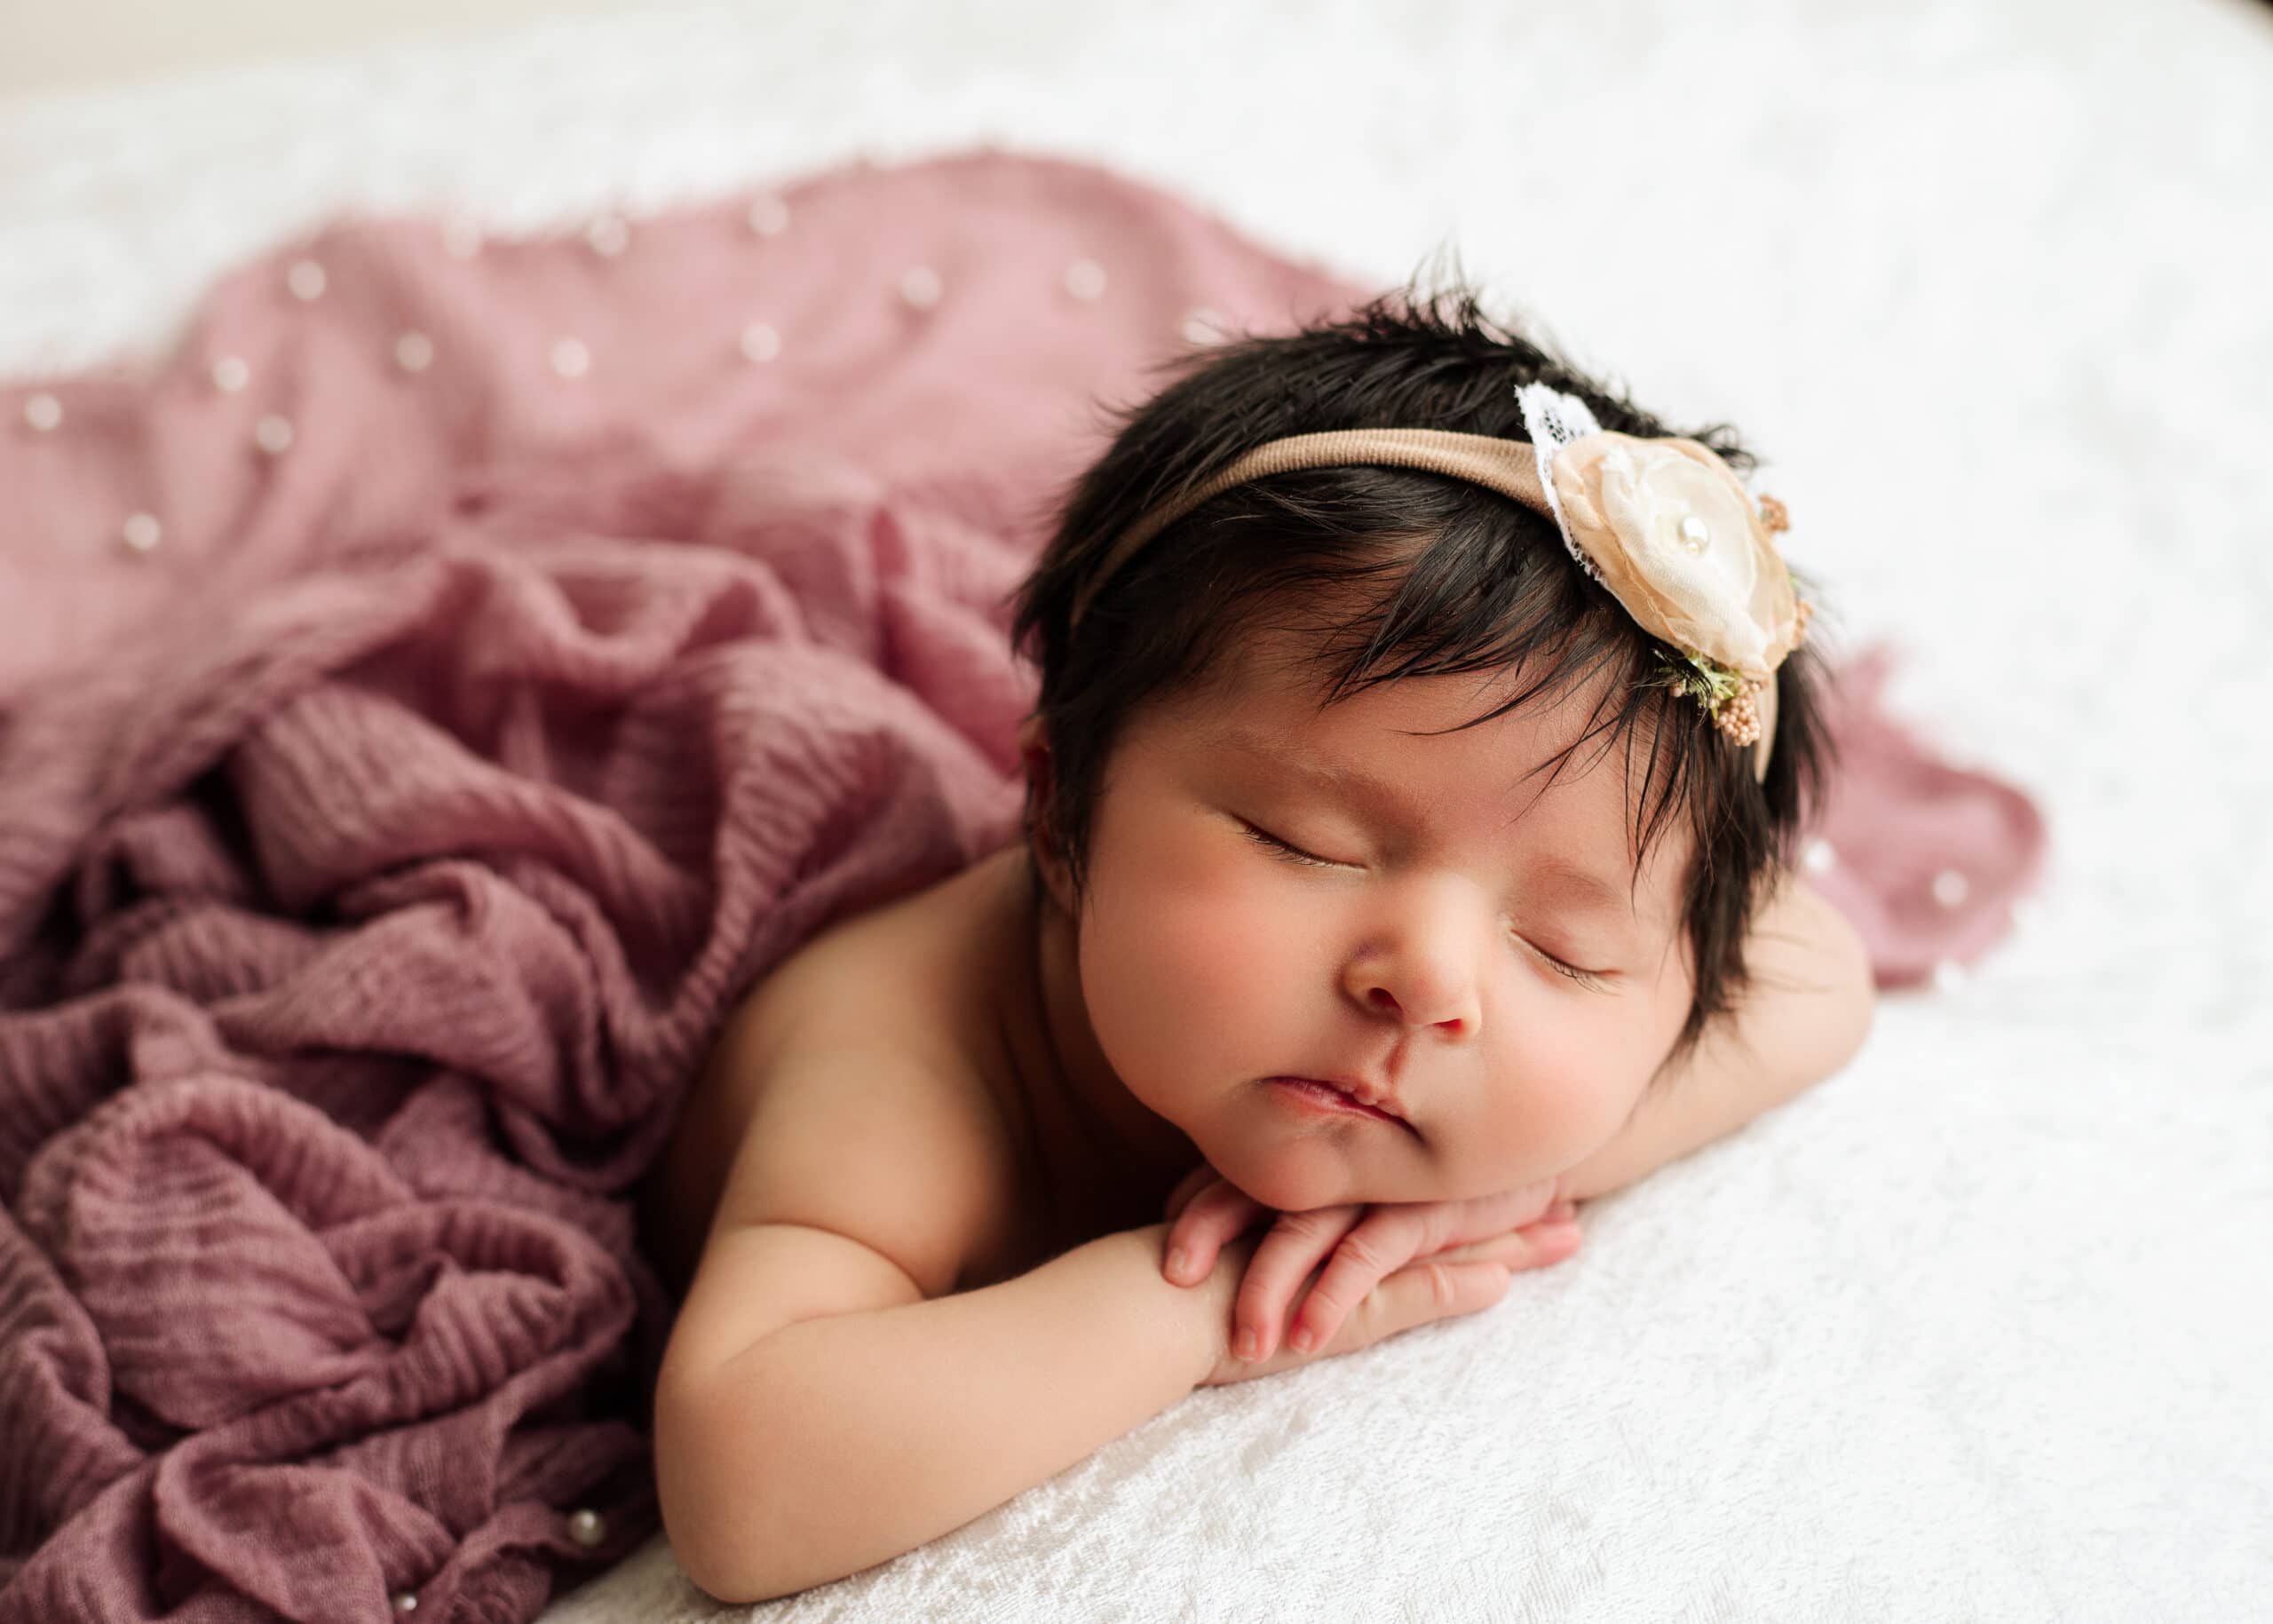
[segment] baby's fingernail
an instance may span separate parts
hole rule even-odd
[[[1171,1251],[1167,1261],[1167,1271],[1170,1279],[1179,1280],[1184,1278],[1190,1267],[1190,1256],[1187,1251],[1181,1248]]]
[[[1306,1353],[1312,1350],[1317,1341],[1314,1330],[1305,1322],[1296,1329],[1290,1339],[1291,1345],[1298,1351]]]
[[[1565,1222],[1575,1216],[1575,1204],[1568,1200],[1556,1202],[1544,1216],[1548,1222]]]
[[[1237,1357],[1242,1360],[1252,1361],[1258,1356],[1259,1340],[1255,1332],[1250,1327],[1244,1327],[1238,1334],[1236,1347]]]

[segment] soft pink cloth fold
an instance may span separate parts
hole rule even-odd
[[[0,392],[8,424],[33,392],[55,396],[61,422],[0,442],[0,1620],[379,1617],[405,1591],[426,1619],[532,1617],[562,1569],[612,1558],[652,1530],[640,1406],[666,1306],[638,1256],[627,1198],[733,998],[823,923],[951,873],[1014,834],[1018,796],[1011,735],[1033,688],[1007,650],[1005,598],[1041,542],[1049,499],[1099,442],[1095,401],[1136,399],[1200,306],[1228,324],[1277,327],[1345,305],[1358,290],[1271,256],[1175,199],[1085,166],[982,153],[890,171],[856,165],[787,190],[786,230],[755,231],[746,199],[634,225],[618,255],[574,237],[452,257],[432,223],[347,225],[228,280],[162,368]],[[1833,806],[1841,850],[1901,860],[1841,866],[1849,904],[1894,978],[1992,940],[2041,837],[2023,799],[1934,764],[1863,695],[1841,730],[1869,798]],[[1952,865],[1976,871],[1968,904],[1918,913],[1908,892]],[[288,268],[305,257],[324,268],[321,297],[296,297]],[[156,521],[154,550],[121,543],[132,513]],[[265,418],[289,424],[289,449],[260,449]]]

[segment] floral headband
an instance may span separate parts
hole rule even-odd
[[[1214,495],[1253,479],[1296,470],[1350,464],[1406,467],[1461,478],[1504,495],[1556,520],[1569,552],[1645,630],[1666,645],[1660,664],[1668,686],[1699,703],[1730,742],[1754,749],[1754,777],[1765,777],[1775,731],[1777,667],[1803,639],[1811,606],[1801,599],[1772,537],[1789,526],[1784,505],[1769,496],[1754,501],[1732,470],[1710,448],[1685,438],[1642,439],[1602,430],[1584,400],[1535,383],[1516,391],[1531,442],[1445,431],[1394,429],[1340,431],[1287,437],[1250,451],[1200,486],[1152,510],[1120,537],[1072,608],[1076,625],[1100,587],[1151,537]]]

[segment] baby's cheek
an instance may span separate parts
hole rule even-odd
[[[1188,884],[1156,891],[1139,906],[1101,907],[1092,916],[1082,947],[1082,972],[1092,1021],[1102,1046],[1127,1079],[1166,1065],[1204,1075],[1230,1057],[1215,1052],[1226,1046],[1236,1052],[1266,1034],[1274,1023],[1272,1008],[1292,979],[1277,968],[1284,956],[1283,940],[1234,897],[1208,893]]]
[[[1255,984],[1284,984],[1313,967],[1304,964],[1296,945],[1315,938],[1319,921],[1306,921],[1268,885],[1243,882],[1238,871],[1202,860],[1182,867],[1168,867],[1097,910],[1097,947],[1152,992],[1233,1009],[1253,997]]]
[[[1502,1058],[1498,1069],[1502,1080],[1490,1093],[1484,1113],[1488,1127],[1461,1181],[1478,1192],[1556,1175],[1581,1161],[1614,1137],[1629,1115],[1645,1079],[1632,1066],[1617,1063],[1600,1040],[1538,1042],[1535,1031],[1532,1045]]]
[[[1606,1144],[1617,1134],[1629,1114],[1638,1090],[1629,1081],[1596,1073],[1583,1076],[1554,1091],[1541,1114],[1543,1120],[1538,1143],[1554,1173],[1572,1168]]]
[[[1172,898],[1155,909],[1144,927],[1146,955],[1167,975],[1183,983],[1213,987],[1258,971],[1270,961],[1274,933],[1235,897],[1217,900],[1197,895],[1189,900]]]

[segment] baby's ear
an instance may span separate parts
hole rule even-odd
[[[1053,764],[1041,717],[1037,714],[1022,721],[1015,738],[1026,779],[1026,825],[1034,860],[1058,906],[1068,912],[1069,886],[1062,860],[1050,833],[1055,784]]]
[[[1026,781],[1028,820],[1036,820],[1049,807],[1053,783],[1050,755],[1041,718],[1038,714],[1027,717],[1018,725],[1015,741]]]

